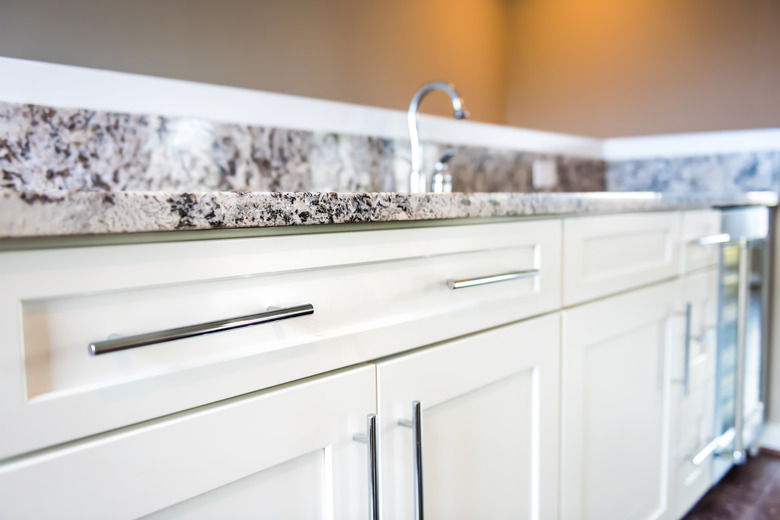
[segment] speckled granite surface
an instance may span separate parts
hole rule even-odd
[[[661,158],[610,162],[607,166],[607,186],[610,191],[655,191],[667,193],[726,193],[768,190],[776,192],[780,190],[780,151],[766,151],[689,157]]]
[[[61,108],[0,102],[0,187],[21,191],[170,191],[187,192],[218,191],[407,192],[410,165],[410,147],[408,141],[217,122],[208,120],[106,112],[83,109]],[[556,182],[542,191],[604,191],[605,185],[605,161],[480,147],[454,146],[455,156],[450,162],[455,192],[536,192],[532,182],[532,164],[538,158],[548,158],[556,164]],[[433,171],[433,165],[449,146],[423,142],[424,171]]]
[[[455,218],[607,213],[702,208],[725,205],[756,204],[777,205],[776,194],[708,195],[665,196],[655,193],[591,193],[521,194],[505,193],[483,194],[313,193],[206,192],[196,193],[132,192],[113,193],[85,192],[21,192],[6,190],[0,192],[0,238],[38,236],[256,227],[325,224],[405,221]]]
[[[455,193],[446,195],[397,193],[405,189],[410,165],[408,142],[377,138],[260,127],[203,120],[0,103],[0,238],[348,223],[384,222],[459,218],[602,213],[680,209],[758,203],[776,205],[776,192],[753,197],[737,192],[777,186],[780,154],[754,154],[756,158],[724,158],[722,170],[736,179],[730,183],[703,182],[712,166],[699,162],[636,161],[610,165],[611,189],[628,190],[644,189],[689,193],[680,195],[598,193],[606,189],[605,161],[458,145],[450,163]],[[532,164],[539,157],[555,162],[555,183],[545,190],[570,193],[533,193]],[[432,165],[447,147],[428,143],[425,147],[425,164]],[[703,192],[729,193],[725,195],[709,195]]]

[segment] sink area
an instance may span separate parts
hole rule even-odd
[[[428,85],[417,94],[408,113],[208,85],[185,85],[163,79],[87,70],[65,76],[58,67],[0,59],[0,71],[17,79],[0,102],[0,238],[188,230],[261,228],[337,224],[356,224],[568,214],[702,208],[743,204],[776,204],[780,180],[780,150],[776,150],[776,131],[755,131],[727,136],[606,140],[419,115],[416,109],[429,88],[450,89],[447,84]],[[452,193],[409,193],[410,173],[416,170],[439,174],[442,191],[450,175]],[[56,98],[63,106],[47,103],[47,96],[30,97],[31,88],[42,75],[67,85],[70,98]],[[137,90],[157,92],[154,104],[115,95],[116,90],[132,84]],[[458,93],[453,88],[449,93],[456,118],[466,114]],[[724,143],[744,143],[723,155]],[[209,103],[193,103],[208,94]]]

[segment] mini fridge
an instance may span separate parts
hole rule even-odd
[[[770,213],[767,207],[728,208],[722,212],[722,229],[731,239],[722,246],[719,276],[719,327],[717,356],[715,426],[718,446],[713,466],[713,482],[718,481],[735,464],[744,464],[748,452],[755,449],[764,424],[764,402],[766,394],[765,362],[768,350],[768,311],[771,281],[770,248]]]

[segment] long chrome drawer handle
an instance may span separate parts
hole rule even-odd
[[[483,277],[461,280],[447,280],[447,286],[451,289],[458,289],[508,281],[527,278],[533,278],[541,275],[540,269],[532,269],[528,270],[518,271]]]
[[[731,241],[731,236],[726,233],[722,233],[724,234],[719,234],[702,237],[697,239],[693,239],[691,242],[702,246],[719,244],[723,244],[727,243]]]
[[[367,433],[353,434],[353,440],[367,445],[368,449],[369,504],[369,520],[378,520],[380,515],[379,489],[378,446],[377,437],[378,433],[377,428],[377,418],[376,414],[369,414],[367,417]]]
[[[704,462],[707,458],[714,454],[719,447],[721,443],[721,437],[717,437],[709,443],[691,459],[692,464],[697,466]]]
[[[691,463],[695,465],[699,465],[712,455],[720,457],[733,457],[735,451],[726,449],[735,439],[735,429],[732,427],[725,432],[717,436],[691,459]]]
[[[693,336],[691,339],[695,341],[700,343],[704,343],[709,338],[712,336],[717,335],[718,330],[718,326],[712,326],[705,330],[704,332],[697,336]]]
[[[313,314],[315,308],[310,304],[280,309],[273,309],[260,313],[160,331],[130,336],[118,337],[94,342],[89,344],[89,353],[94,356],[124,350],[225,331]]]
[[[412,406],[412,420],[404,419],[399,420],[398,423],[401,426],[412,428],[415,446],[413,452],[414,477],[415,495],[415,520],[423,520],[424,516],[423,493],[423,451],[422,428],[422,409],[420,401],[413,401]]]

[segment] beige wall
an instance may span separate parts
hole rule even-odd
[[[405,110],[414,92],[424,83],[437,78],[452,82],[459,88],[476,120],[500,123],[506,120],[506,25],[504,0],[218,0],[0,0],[0,55],[230,85]],[[446,96],[433,93],[423,106],[424,111],[445,114]]]
[[[0,55],[210,82],[405,110],[414,91],[424,82],[437,78],[454,82],[463,94],[475,120],[595,136],[613,136],[780,126],[780,0],[198,0],[0,0]],[[424,111],[447,114],[445,99],[441,94],[424,103]]]
[[[511,3],[512,29],[510,33],[508,122],[512,125],[590,135],[599,137],[780,126],[780,0],[517,0]]]

